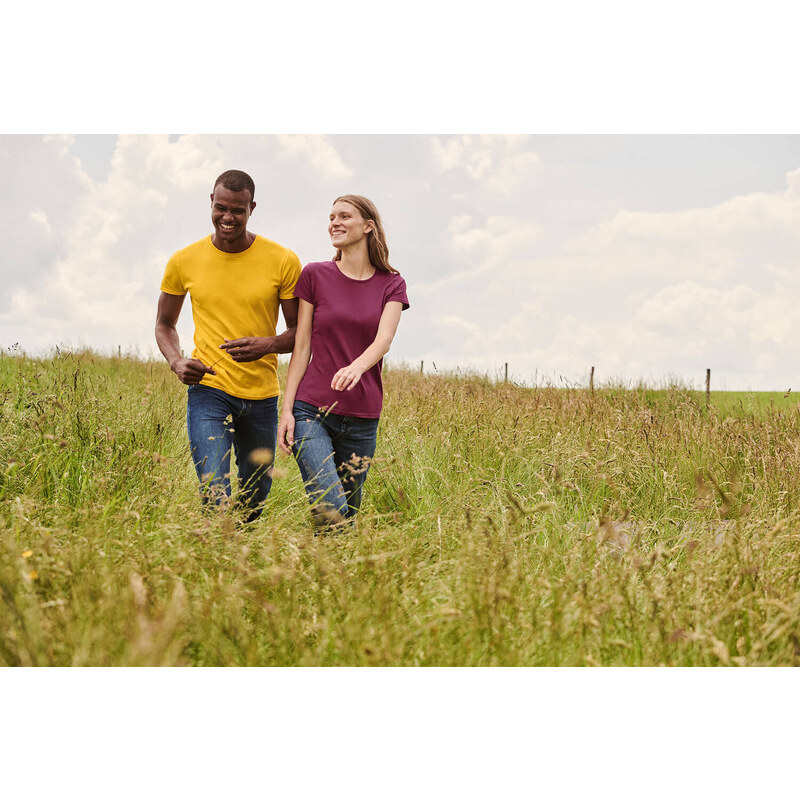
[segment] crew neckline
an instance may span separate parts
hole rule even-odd
[[[347,275],[341,270],[337,261],[333,259],[330,263],[332,264],[340,276],[351,282],[359,284],[364,284],[373,280],[378,273],[378,269],[373,267],[373,274],[369,278],[363,279],[359,279],[353,278]]]
[[[255,237],[253,241],[245,250],[234,253],[230,253],[221,249],[216,247],[213,242],[213,234],[209,234],[207,238],[208,243],[214,252],[220,255],[228,257],[240,257],[249,253],[254,247],[260,236],[259,234],[255,234]]]

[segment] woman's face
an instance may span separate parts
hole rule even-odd
[[[374,225],[371,220],[365,220],[357,208],[349,202],[343,201],[337,201],[332,208],[328,229],[332,245],[338,249],[352,245],[366,238],[367,233],[373,229]]]

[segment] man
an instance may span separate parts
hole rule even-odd
[[[155,334],[158,347],[181,382],[188,386],[187,425],[192,454],[205,502],[220,503],[230,498],[230,454],[233,447],[238,465],[239,491],[236,504],[243,508],[245,522],[258,518],[271,486],[271,465],[276,446],[278,382],[276,354],[293,351],[298,303],[292,294],[302,267],[294,252],[246,229],[254,207],[254,181],[244,172],[230,169],[217,178],[211,196],[213,234],[173,254],[167,264],[159,297]],[[176,325],[187,293],[191,295],[195,347],[191,358],[182,357]],[[288,329],[276,336],[279,306]]]

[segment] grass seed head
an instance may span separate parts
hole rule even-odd
[[[249,454],[249,461],[256,466],[271,466],[274,461],[274,452],[268,448],[256,448]]]

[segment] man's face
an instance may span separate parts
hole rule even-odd
[[[211,197],[212,205],[212,223],[214,227],[216,236],[220,242],[230,244],[246,237],[248,220],[256,204],[252,201],[248,190],[238,191],[232,191],[221,185],[217,185]]]

